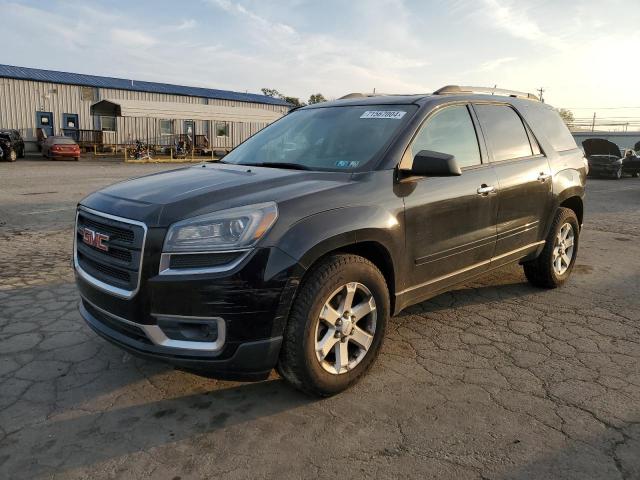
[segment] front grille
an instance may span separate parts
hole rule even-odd
[[[121,321],[106,314],[94,307],[88,302],[83,300],[83,304],[86,310],[96,319],[111,329],[137,341],[148,344],[152,343],[141,328],[126,322]]]
[[[124,219],[119,219],[103,216],[97,212],[79,209],[77,214],[76,235],[76,258],[78,265],[83,271],[99,281],[128,292],[134,292],[137,288],[139,283],[141,259],[143,254],[145,234],[145,229],[142,225],[130,223]],[[100,234],[104,235],[101,245],[96,246],[90,242],[85,242],[85,229],[89,229],[95,235]],[[99,248],[104,246],[106,250]]]
[[[127,225],[123,228],[100,222],[95,221],[89,216],[82,214],[82,225],[94,229],[96,229],[103,233],[110,234],[110,241],[120,241],[125,243],[133,244],[135,235],[134,232],[130,229],[130,225]]]

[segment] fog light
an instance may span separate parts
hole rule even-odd
[[[193,341],[200,342],[214,342],[219,338],[218,325],[216,321],[206,320],[186,320],[168,317],[158,317],[158,325],[168,338],[175,340]]]

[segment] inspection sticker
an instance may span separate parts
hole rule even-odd
[[[393,119],[398,120],[402,118],[406,113],[405,111],[390,111],[385,110],[381,111],[365,111],[359,118],[382,119]]]

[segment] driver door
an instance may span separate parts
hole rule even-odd
[[[487,161],[484,146],[479,140],[477,125],[468,106],[462,103],[438,108],[426,121],[405,154],[401,167],[410,165],[416,153],[422,150],[429,150],[454,155],[463,175],[447,177],[424,177],[415,179],[415,189],[405,197],[407,260],[412,262],[412,285],[403,292],[413,297],[426,297],[487,267],[495,250],[498,206],[497,199],[498,182],[492,165]]]

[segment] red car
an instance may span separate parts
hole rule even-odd
[[[43,157],[55,159],[64,159],[71,158],[77,161],[80,157],[80,148],[75,141],[71,138],[63,136],[52,136],[45,139],[42,145],[42,153]]]

